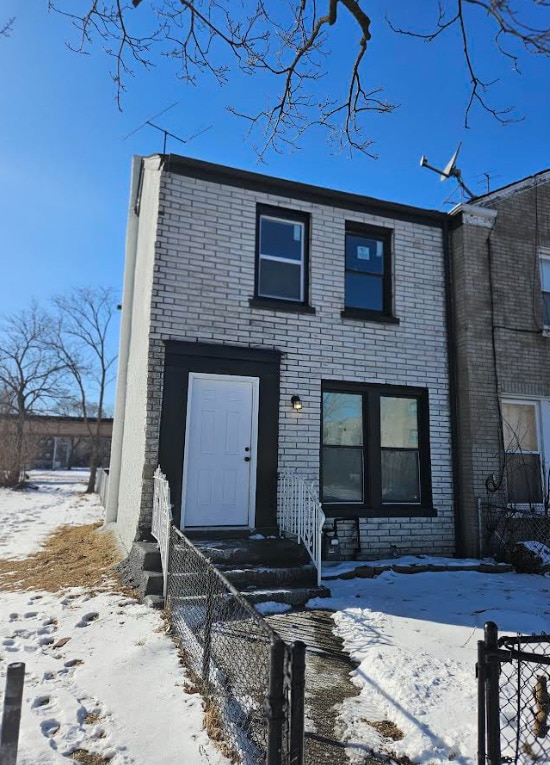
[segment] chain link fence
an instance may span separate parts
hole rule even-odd
[[[487,501],[479,500],[478,504],[481,557],[490,556],[502,561],[513,563],[523,570],[529,570],[531,565],[535,563],[534,558],[542,553],[543,559],[547,553],[544,548],[550,548],[550,516],[536,507],[521,507],[503,504],[496,501]]]
[[[303,740],[303,644],[287,645],[248,602],[194,545],[179,530],[171,526],[167,588],[167,608],[173,631],[179,640],[185,663],[192,672],[192,678],[206,700],[206,725],[209,735],[220,743],[221,748],[230,759],[250,765],[301,765],[301,748]]]
[[[527,765],[550,762],[550,636],[545,634],[529,636],[498,636],[497,626],[489,621],[485,627],[485,640],[478,643],[479,721],[478,765],[509,763],[517,765]]]

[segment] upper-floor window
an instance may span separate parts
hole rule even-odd
[[[257,209],[257,250],[256,273],[256,297],[305,304],[307,300],[307,286],[309,231],[309,215],[297,211],[261,205]]]
[[[550,248],[545,248],[544,252],[541,252],[540,261],[542,300],[543,324],[545,328],[550,329]]]
[[[392,312],[391,267],[391,232],[385,229],[362,226],[358,224],[348,223],[346,227],[345,258],[345,308],[372,314],[391,316]]]

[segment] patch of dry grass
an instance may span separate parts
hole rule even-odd
[[[404,738],[403,732],[392,722],[388,720],[383,720],[381,721],[366,721],[370,727],[374,728],[379,734],[394,741],[400,740]]]
[[[81,763],[84,765],[105,765],[111,761],[111,758],[108,758],[96,753],[92,753],[84,749],[77,749],[71,753],[70,758],[74,761]]]
[[[121,560],[121,556],[111,532],[98,531],[101,522],[92,524],[80,526],[62,526],[49,536],[41,550],[21,560],[0,560],[0,589],[6,591],[37,589],[55,592],[73,587],[86,587],[95,590],[115,589],[119,592],[122,588],[129,596],[133,592],[123,587],[116,577],[112,567]]]

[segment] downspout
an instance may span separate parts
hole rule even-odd
[[[132,324],[138,232],[139,224],[138,197],[144,170],[142,157],[135,156],[133,160],[126,243],[126,252],[124,272],[124,283],[119,348],[117,385],[108,489],[105,522],[109,523],[117,520],[125,416],[128,375],[128,364],[132,331]]]
[[[452,249],[450,243],[450,235],[449,220],[447,216],[443,223],[443,254],[445,289],[445,310],[449,388],[449,403],[451,434],[451,450],[455,545],[455,550],[458,557],[464,557],[464,540],[462,510],[461,468],[459,456],[458,419],[457,397],[458,393],[457,379],[455,313],[452,268]]]

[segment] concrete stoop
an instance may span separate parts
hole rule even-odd
[[[317,585],[317,572],[305,548],[293,540],[276,537],[259,538],[253,537],[244,537],[237,539],[214,540],[208,539],[193,539],[194,543],[241,593],[252,604],[274,602],[296,607],[303,606],[310,598],[330,596],[330,591],[326,587]]]
[[[117,566],[117,570],[124,583],[134,588],[144,601],[149,597],[159,597],[162,601],[163,587],[163,578],[160,554],[158,546],[155,542],[134,542],[128,556]]]
[[[279,538],[244,538],[218,540],[194,538],[193,542],[202,552],[251,604],[274,602],[296,607],[303,606],[310,598],[331,596],[327,587],[317,585],[317,573],[304,547],[291,540]],[[128,557],[117,566],[118,572],[124,582],[134,588],[146,604],[157,608],[163,608],[163,579],[160,555],[157,544],[153,542],[134,542]],[[197,576],[191,572],[180,575],[187,578]]]

